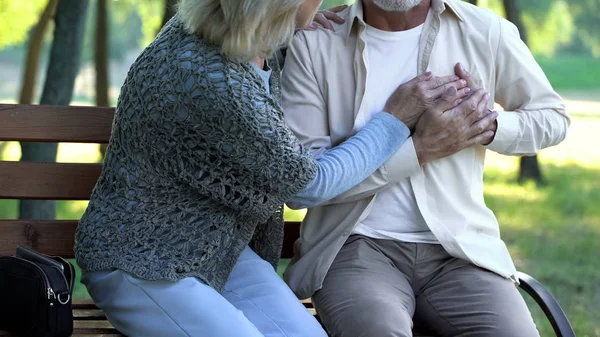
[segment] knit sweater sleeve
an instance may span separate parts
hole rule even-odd
[[[386,161],[409,137],[410,131],[401,121],[387,113],[383,112],[376,115],[361,131],[338,146],[319,154],[316,158],[318,165],[317,173],[307,186],[286,204],[293,209],[297,209],[316,206],[352,188],[370,175]]]

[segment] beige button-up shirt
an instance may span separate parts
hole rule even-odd
[[[483,176],[486,147],[478,146],[468,148],[448,157],[420,166],[411,138],[378,170],[359,185],[323,205],[309,209],[302,225],[301,236],[295,247],[295,257],[285,273],[285,279],[299,298],[309,298],[320,288],[330,265],[355,226],[368,215],[379,191],[394,183],[410,178],[419,209],[431,230],[450,254],[518,282],[515,268],[505,244],[501,239],[497,219],[484,202]],[[426,20],[419,47],[418,72],[432,71],[435,76],[454,75],[454,66],[458,61],[475,77],[481,80],[481,86],[492,94],[490,101],[499,103],[505,110],[499,113],[496,137],[486,148],[507,155],[531,155],[546,147],[556,145],[564,139],[570,122],[562,100],[552,87],[520,37],[515,26],[492,12],[457,0],[433,0],[431,10]],[[304,145],[318,151],[338,145],[351,135],[356,116],[362,110],[368,67],[365,55],[365,26],[361,0],[341,13],[347,22],[336,26],[335,32],[324,30],[299,32],[288,50],[283,73],[283,104],[286,121]],[[381,67],[394,67],[393,62]]]

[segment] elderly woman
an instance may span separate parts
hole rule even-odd
[[[356,185],[383,164],[404,142],[421,113],[408,97],[410,86],[401,86],[390,100],[385,112],[379,113],[364,129],[337,147],[314,156],[302,147],[283,121],[280,103],[279,64],[272,54],[290,40],[296,27],[308,27],[321,1],[312,0],[182,0],[177,14],[131,66],[118,101],[113,130],[102,173],[76,233],[76,257],[83,270],[82,280],[94,300],[115,327],[128,336],[208,336],[212,337],[299,336],[317,337],[327,335],[275,272],[283,237],[282,205],[289,200],[300,206],[311,206],[325,201]],[[437,105],[444,111],[453,106],[443,106],[461,98],[461,91],[449,89]],[[456,78],[449,77],[438,83],[454,87],[461,86]],[[432,74],[424,74],[410,82],[428,81]]]

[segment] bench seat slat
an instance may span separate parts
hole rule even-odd
[[[123,335],[119,334],[73,334],[72,337],[124,337]]]
[[[83,334],[87,335],[92,334],[118,334],[118,331],[106,320],[74,320],[74,329],[73,334]]]
[[[97,307],[94,303],[92,299],[87,298],[85,299],[73,299],[72,304],[73,309],[97,309]]]
[[[99,143],[107,143],[110,137],[112,121],[114,116],[115,108],[89,107],[77,107],[6,104],[0,104],[0,141],[60,142]]]
[[[75,309],[74,308],[73,313],[74,320],[95,320],[102,319],[100,320],[106,319],[106,315],[105,314],[102,310],[98,309]]]

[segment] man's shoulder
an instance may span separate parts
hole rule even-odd
[[[459,0],[447,0],[454,10],[462,20],[460,20],[460,25],[464,26],[464,30],[473,33],[477,33],[483,36],[493,36],[492,40],[498,40],[504,31],[509,31],[513,34],[518,37],[519,33],[517,28],[514,24],[488,8],[484,8],[473,5],[465,1]]]
[[[308,46],[309,48],[314,45],[321,47],[326,46],[328,47],[323,49],[330,49],[331,44],[341,43],[345,41],[348,35],[352,25],[351,18],[351,5],[337,14],[343,18],[345,22],[341,24],[333,22],[331,22],[334,28],[334,31],[320,27],[314,30],[301,30],[296,33],[294,37],[294,43],[302,42]],[[327,43],[329,44],[322,44]]]
[[[479,30],[485,30],[497,26],[502,18],[490,9],[477,6],[465,1],[459,0],[447,0],[448,3],[453,11],[462,19],[460,22],[465,25],[470,26]]]
[[[498,17],[491,9],[474,5],[469,2],[460,0],[446,0],[448,4],[455,11],[466,21],[471,20],[474,18],[480,18],[483,20],[487,20]]]

